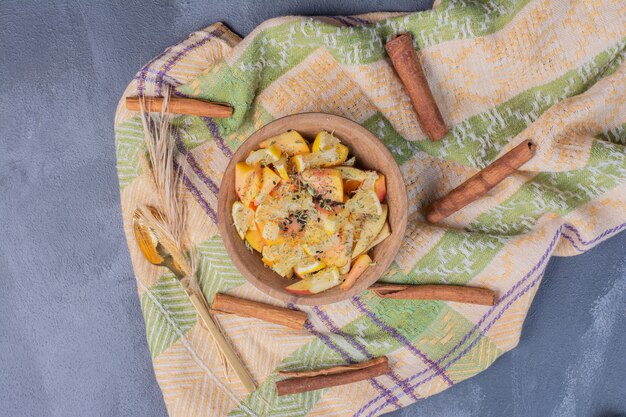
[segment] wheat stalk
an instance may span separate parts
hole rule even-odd
[[[153,229],[162,243],[186,275],[187,282],[193,289],[197,289],[197,282],[195,278],[197,259],[187,235],[187,214],[183,190],[183,168],[175,162],[176,152],[175,133],[172,128],[170,114],[164,111],[168,107],[169,95],[169,89],[165,92],[162,110],[158,118],[153,118],[146,112],[143,97],[140,98],[141,118],[144,134],[144,141],[147,153],[149,169],[147,173],[154,187],[156,193],[158,204],[157,210],[159,215],[155,216],[152,212],[144,207],[139,207],[139,213],[142,217]]]

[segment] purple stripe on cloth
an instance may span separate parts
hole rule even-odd
[[[588,246],[593,244],[610,234],[617,232],[626,227],[626,223],[625,223],[609,229],[605,231],[595,238],[589,241],[585,241],[582,237],[578,230],[573,226],[569,224],[564,224],[563,227],[575,233],[575,234],[578,239],[583,245]]]
[[[218,146],[226,156],[230,158],[233,156],[232,152],[229,147],[225,144],[224,140],[219,133],[218,127],[215,123],[212,118],[208,117],[204,117],[205,120],[212,134],[213,135]]]
[[[352,298],[353,304],[357,306],[358,309],[364,313],[377,325],[386,332],[405,346],[409,350],[419,357],[432,368],[436,369],[435,376],[440,375],[446,382],[451,387],[454,383],[443,371],[439,366],[439,364],[430,359],[421,351],[412,344],[407,338],[402,335],[394,328],[385,323],[377,317],[374,313],[367,309],[359,298],[356,296]]]
[[[163,77],[171,68],[176,62],[192,50],[197,48],[203,45],[212,39],[218,37],[224,33],[222,29],[218,28],[213,31],[208,33],[206,37],[186,47],[168,59],[164,66],[159,71],[157,75],[157,94],[159,95],[162,93]]]
[[[321,340],[324,344],[344,357],[345,360],[352,364],[357,362],[349,356],[345,351],[338,346],[327,336],[317,331],[312,324],[307,321],[305,323],[305,328],[312,334]],[[387,399],[386,404],[391,403],[395,405],[397,409],[401,408],[397,398],[386,388],[382,386],[373,378],[368,380],[377,390],[381,392],[381,398],[386,395]]]
[[[562,237],[569,241],[573,248],[577,250],[577,251],[581,253],[585,252],[585,249],[579,247],[577,242],[569,235],[565,233],[562,233]]]
[[[328,315],[318,307],[314,305],[313,309],[315,313],[319,316],[322,321],[332,332],[341,336],[345,339],[354,347],[366,357],[371,360],[373,357],[366,349],[366,348],[357,341],[352,336],[347,334],[343,332],[333,323]]]
[[[492,320],[485,326],[484,332],[487,332],[502,316],[514,302],[539,283],[545,271],[545,267],[538,276],[534,279],[521,291],[514,296]],[[481,338],[476,336],[469,345],[447,364],[443,367],[446,369],[456,362],[470,351]],[[384,408],[387,404],[383,403],[367,415],[367,417],[371,417]],[[413,389],[417,389],[421,385],[435,377],[432,375],[427,378],[417,383],[413,387]],[[355,416],[360,414],[360,410]],[[409,380],[412,380],[416,377],[413,377]]]
[[[345,18],[350,19],[362,25],[366,25],[371,23],[371,22],[365,19],[354,16],[345,16]]]
[[[202,180],[213,193],[217,195],[219,192],[219,187],[204,173],[191,153],[187,149],[183,143],[180,137],[180,132],[177,130],[175,135],[177,148],[185,157],[187,161],[196,175]]]
[[[216,212],[212,209],[207,201],[203,197],[200,192],[193,184],[189,178],[183,173],[182,178],[184,184],[187,188],[195,197],[199,203],[211,218],[217,225],[217,217]],[[174,168],[178,170],[181,169],[180,165],[174,161]]]
[[[325,325],[334,333],[342,337],[363,354],[367,359],[372,359],[374,356],[369,353],[364,345],[360,343],[352,336],[340,330],[325,312],[315,305],[313,308],[314,311]],[[419,399],[415,394],[408,386],[405,381],[392,371],[388,374],[393,381],[398,385],[401,386],[404,392],[415,400]]]
[[[146,73],[143,76],[139,74],[134,77],[132,80],[139,81],[143,78],[144,81],[151,81],[156,84],[156,76],[158,73],[156,70],[148,69]],[[168,80],[168,84],[174,87],[178,86],[182,83],[179,80],[167,74],[162,77]]]
[[[354,24],[350,22],[343,16],[332,16],[330,17],[349,27],[353,27],[354,25]]]
[[[151,65],[153,64],[167,54],[173,47],[169,47],[161,53],[152,59],[146,64],[143,66],[138,75],[138,92],[141,96],[144,92],[145,77],[147,72],[151,69]]]
[[[558,229],[549,246],[535,266],[508,291],[502,296],[494,306],[490,308],[476,325],[444,356],[437,361],[439,365],[458,350],[478,329],[479,333],[475,339],[476,342],[484,336],[486,330],[479,330],[479,328],[492,313],[517,289],[536,272],[538,271],[547,260],[555,245],[561,233],[561,229]],[[369,407],[382,398],[382,396],[373,399],[362,407],[354,416],[360,415]],[[423,371],[409,378],[408,380],[412,381],[424,374],[426,372]],[[508,303],[500,314],[500,316],[510,307]],[[451,362],[442,367],[446,369],[453,363]],[[427,378],[414,388],[431,379]]]

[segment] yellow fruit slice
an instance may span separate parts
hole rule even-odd
[[[266,243],[270,245],[275,245],[282,242],[284,240],[280,233],[280,226],[275,222],[269,222],[265,223],[257,222],[257,228],[261,236]]]
[[[245,240],[252,248],[258,252],[262,253],[263,249],[265,245],[265,242],[261,235],[259,231],[255,227],[254,229],[250,228],[245,235]]]
[[[336,266],[343,269],[347,268],[349,269],[354,238],[354,226],[348,222],[341,223],[341,229],[339,235],[339,243],[324,250],[322,254],[318,255],[323,262],[330,266]],[[340,272],[345,273],[346,272],[340,271]]]
[[[235,190],[241,201],[245,206],[249,207],[258,193],[261,187],[262,171],[259,165],[254,166],[241,162],[236,164],[235,171]]]
[[[260,189],[254,200],[254,205],[258,206],[262,203],[271,192],[279,183],[281,179],[273,170],[268,167],[264,167],[262,171],[262,184]]]
[[[245,235],[253,221],[255,214],[253,210],[246,206],[240,201],[234,201],[232,208],[231,213],[236,230],[241,239],[245,239]]]
[[[343,145],[339,144],[330,149],[317,152],[313,152],[309,154],[299,155],[294,156],[292,160],[297,171],[301,172],[305,169],[309,168],[332,167],[340,164],[346,160],[349,152],[348,148]]]
[[[327,150],[332,148],[340,143],[339,139],[330,133],[326,131],[320,131],[317,135],[313,143],[312,148],[312,152],[318,152]]]
[[[366,171],[350,166],[341,165],[335,168],[340,171],[344,180],[353,180],[361,182],[365,180],[366,176],[367,176]]]
[[[343,185],[341,172],[337,169],[325,168],[319,168],[317,169],[307,169],[301,172],[301,177],[304,183],[314,190],[316,195],[320,195],[323,199],[341,202],[343,201]]]
[[[288,292],[301,295],[306,295],[315,294],[336,286],[341,282],[340,273],[336,267],[322,269],[322,270],[313,275],[295,283],[285,288]]]
[[[278,161],[282,155],[282,151],[277,145],[273,145],[265,149],[261,149],[251,152],[245,160],[246,164],[251,165],[258,164],[267,165],[274,162]]]
[[[290,242],[285,242],[280,244],[271,246],[265,246],[262,253],[264,258],[268,260],[271,264],[270,266],[275,272],[284,277],[292,277],[294,267],[301,261],[304,256],[301,246]]]
[[[360,188],[345,204],[345,208],[355,215],[376,216],[380,216],[382,212],[382,207],[377,194],[373,189],[366,189]]]
[[[381,230],[375,238],[364,251],[364,254],[368,252],[377,245],[386,239],[391,234],[391,230],[390,226],[388,222],[386,222]],[[358,255],[360,255],[355,253],[354,255],[353,253],[353,259]]]
[[[300,278],[318,271],[326,267],[324,263],[318,260],[313,257],[309,257],[302,260],[298,263],[294,269],[294,271]]]
[[[286,157],[282,157],[277,161],[273,163],[274,169],[279,176],[285,181],[289,181],[290,179],[288,172],[288,161]]]
[[[365,252],[365,251],[378,235],[381,231],[387,219],[388,207],[385,203],[381,208],[381,214],[377,216],[370,216],[364,217],[363,221],[356,226],[360,231],[359,237],[354,246],[353,254],[357,256]]]
[[[330,250],[333,248],[338,247],[341,243],[340,235],[338,233],[328,236],[327,234],[324,239],[316,241],[306,241],[302,244],[302,248],[304,252],[308,255],[316,257],[321,257],[325,252]]]
[[[326,214],[319,211],[319,216],[322,227],[327,234],[330,235],[337,233],[339,229],[339,217],[334,214]]]
[[[305,139],[295,130],[291,130],[282,134],[265,140],[259,143],[260,148],[267,148],[273,145],[277,147],[283,152],[291,156],[301,154],[309,153],[310,151],[309,146]]]

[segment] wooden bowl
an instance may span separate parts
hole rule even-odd
[[[302,113],[281,118],[268,124],[249,137],[238,149],[227,167],[221,183],[218,201],[218,226],[227,251],[235,265],[245,278],[263,292],[288,303],[311,305],[329,304],[343,300],[359,293],[373,284],[388,268],[395,258],[404,237],[407,221],[407,200],[406,191],[402,175],[390,152],[378,138],[365,128],[347,118],[321,113]],[[262,263],[260,254],[249,250],[236,232],[231,215],[231,206],[238,198],[235,191],[235,164],[245,160],[250,151],[258,149],[261,141],[284,132],[290,129],[297,130],[310,142],[320,130],[325,130],[331,132],[349,147],[350,155],[356,156],[356,167],[375,170],[385,175],[387,190],[386,201],[389,208],[388,219],[392,234],[369,252],[375,264],[367,269],[350,290],[342,290],[336,287],[314,295],[301,296],[286,292],[285,287],[297,281],[281,277]]]

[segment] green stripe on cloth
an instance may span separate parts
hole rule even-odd
[[[149,347],[153,358],[157,356],[178,340],[195,325],[197,318],[195,310],[177,279],[171,274],[164,274],[156,283],[146,290],[141,300],[141,305],[146,325],[146,330]],[[227,254],[222,239],[216,236],[196,246],[198,261],[197,275],[201,290],[210,303],[216,292],[224,292],[245,283],[244,279],[232,263]]]
[[[526,183],[512,196],[503,203],[478,217],[471,226],[471,230],[502,235],[516,235],[524,233],[532,229],[540,217],[547,213],[556,213],[562,216],[621,184],[626,183],[626,151],[622,146],[599,140],[594,140],[592,147],[588,165],[583,169],[564,172],[546,172],[540,173]]]
[[[189,301],[186,294],[175,277],[171,274],[165,274],[157,282],[144,293],[141,302],[141,306],[146,326],[146,333],[149,346],[153,359],[178,340],[196,324],[196,313],[194,307]]]
[[[310,18],[302,18],[262,30],[254,38],[240,59],[231,65],[222,62],[211,69],[208,73],[185,85],[178,87],[180,93],[212,101],[229,103],[235,108],[231,118],[216,121],[222,133],[232,132],[240,126],[253,98],[311,53],[318,48],[324,48],[342,65],[368,64],[385,58],[383,46],[384,40],[400,30],[412,32],[420,49],[450,40],[467,39],[494,33],[508,23],[529,1],[506,0],[496,5],[482,5],[471,3],[460,4],[455,2],[447,2],[435,10],[390,19],[373,25],[359,26],[341,30],[333,25]]]
[[[471,117],[454,126],[445,138],[436,142],[425,140],[417,142],[420,149],[436,157],[479,168],[483,168],[496,159],[501,149],[551,107],[569,97],[581,94],[602,78],[615,72],[626,56],[625,46],[626,39],[599,54],[586,63],[546,84],[532,88],[489,110]]]
[[[139,118],[134,118],[120,124],[115,128],[117,169],[120,186],[122,190],[136,178],[141,173],[140,162],[139,163],[140,153],[145,150],[143,129]]]

